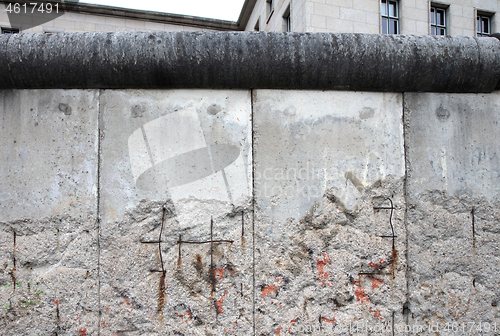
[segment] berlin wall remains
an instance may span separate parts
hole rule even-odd
[[[190,33],[120,33],[112,34],[23,34],[0,38],[1,56],[7,61],[0,64],[0,335],[499,335],[500,218],[500,94],[495,89],[500,78],[500,42],[495,38],[393,36],[338,34]]]

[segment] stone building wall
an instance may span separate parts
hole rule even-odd
[[[237,24],[229,21],[200,18],[182,15],[160,13],[103,6],[98,5],[74,4],[75,10],[67,10],[51,20],[44,20],[48,14],[40,13],[26,16],[21,20],[12,25],[9,19],[6,9],[7,4],[0,2],[0,28],[17,28],[23,33],[45,33],[102,32],[147,31],[200,31],[237,30]],[[43,23],[35,24],[36,20],[43,20]]]
[[[365,33],[377,34],[382,33],[381,26],[380,0],[306,0],[280,1],[274,0],[278,15],[273,15],[267,24],[268,13],[266,7],[267,0],[257,0],[254,10],[245,30],[253,31],[256,23],[260,19],[261,31],[283,31],[281,23],[282,17],[281,13],[290,5],[292,13],[292,31],[301,32]],[[478,13],[491,15],[493,32],[498,32],[496,13],[499,7],[499,0],[459,0],[439,1],[417,0],[399,0],[400,16],[400,34],[430,35],[430,4],[445,7],[446,9],[448,35],[455,35],[476,36],[476,17]]]

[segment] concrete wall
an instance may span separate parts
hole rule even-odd
[[[321,334],[355,333],[357,328],[395,328],[395,335],[436,335],[456,322],[455,335],[470,335],[471,322],[498,326],[498,268],[499,142],[500,94],[373,93],[368,92],[258,90],[0,90],[0,162],[0,328],[4,335],[115,335],[216,334],[255,335]]]

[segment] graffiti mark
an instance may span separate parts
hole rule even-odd
[[[321,286],[324,286],[328,284],[328,286],[332,287],[332,286],[329,282],[330,278],[330,274],[329,272],[325,272],[324,268],[327,264],[331,264],[331,260],[329,258],[326,254],[327,253],[323,253],[323,259],[316,258],[317,264],[318,273],[318,277],[317,280],[321,282]]]
[[[382,320],[383,319],[381,314],[380,310],[375,308],[376,309],[369,308],[370,312],[374,313],[374,317],[378,318]]]
[[[87,336],[86,332],[87,332],[86,328],[82,328],[78,330],[78,333],[82,336]]]
[[[224,298],[227,292],[228,291],[224,291],[224,293],[221,297],[220,299],[215,301],[216,313],[218,315],[223,313],[224,311],[224,309],[222,307],[223,301],[224,303]]]
[[[222,279],[223,278],[226,271],[230,274],[232,275],[234,271],[230,268],[232,267],[221,267],[223,268],[214,269],[214,272],[216,280]]]
[[[355,281],[353,279],[353,282],[355,293],[356,298],[358,302],[363,303],[369,303],[369,299],[365,292],[365,288],[361,286],[361,280]]]
[[[371,280],[372,289],[375,289],[379,287],[383,284],[383,281],[375,278],[369,277],[370,282]]]
[[[277,287],[274,283],[273,285],[264,286],[262,289],[262,291],[261,296],[265,297],[265,296],[273,294],[275,294],[276,296],[278,288]]]
[[[371,267],[375,270],[377,271],[387,266],[386,261],[383,259],[381,257],[379,263],[376,263],[370,262],[369,265]]]
[[[282,331],[283,327],[280,325],[275,333],[276,335],[280,335],[281,331]]]
[[[261,296],[264,297],[271,295],[276,295],[277,297],[280,286],[287,283],[287,280],[280,277],[277,277],[273,283],[274,284],[269,285],[263,284],[265,285],[261,285]]]
[[[291,327],[289,327],[288,332],[291,333],[291,329],[293,325],[294,326],[298,320],[298,318],[294,319],[290,321]]]
[[[330,323],[334,324],[335,322],[335,317],[332,317],[332,319],[329,319],[325,317],[321,317],[321,320],[324,322]]]
[[[188,309],[190,308],[186,309],[184,314],[175,313],[176,316],[180,317],[182,321],[181,324],[190,322],[188,320],[193,318],[193,315],[190,309]]]

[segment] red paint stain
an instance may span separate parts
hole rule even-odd
[[[224,293],[220,299],[216,301],[216,306],[217,314],[222,314],[224,311],[223,307],[222,309],[222,304],[224,300],[225,294],[226,296],[227,291],[224,291]]]
[[[276,285],[274,283],[273,285],[265,286],[262,290],[261,296],[265,297],[265,296],[273,294],[276,294],[278,289]]]
[[[83,329],[78,330],[78,333],[82,336],[87,336],[86,332],[87,332],[86,328],[81,328]]]
[[[214,270],[215,278],[218,280],[224,277],[224,273],[226,270],[232,275],[234,271],[230,270],[226,268],[219,268]]]
[[[375,310],[372,310],[370,307],[369,310],[374,313],[374,317],[378,318],[382,320],[383,319],[381,314],[380,310],[375,308]]]
[[[54,303],[55,303],[58,308],[59,306],[59,300],[55,300]]]
[[[383,284],[383,281],[378,279],[373,278],[369,278],[369,281],[370,279],[372,285],[372,289],[375,289],[379,287]]]
[[[322,317],[322,321],[329,323],[335,323],[335,317],[332,317],[332,319],[327,319],[329,318]]]
[[[107,312],[110,312],[110,309],[107,307],[105,308]]]
[[[360,281],[353,281],[354,285],[355,295],[358,302],[363,303],[369,303],[369,299],[365,293],[365,288],[364,288],[360,285]]]
[[[294,319],[290,321],[291,326],[294,326],[297,321],[297,319]],[[289,327],[288,332],[291,333],[291,327]]]
[[[276,332],[275,333],[276,335],[280,335],[280,334],[282,330],[283,329],[281,325],[280,325]]]
[[[371,267],[374,269],[378,269],[382,268],[384,263],[385,263],[385,260],[381,258],[379,262],[380,263],[374,263],[370,262],[369,265]]]
[[[181,324],[186,323],[188,323],[188,321],[191,317],[192,319],[192,314],[190,310],[188,309],[185,314],[180,315],[177,313],[174,314],[182,319],[182,320]]]
[[[125,303],[129,306],[131,306],[131,304],[125,297],[124,299]]]
[[[77,316],[74,320],[75,321],[77,321],[81,316],[81,314]]]
[[[331,288],[331,286],[328,282],[330,278],[330,273],[324,271],[324,267],[328,264],[331,264],[331,260],[329,258],[326,254],[327,253],[323,253],[323,259],[316,258],[317,260],[318,277],[317,280],[322,282],[321,285],[324,286],[328,284]]]

